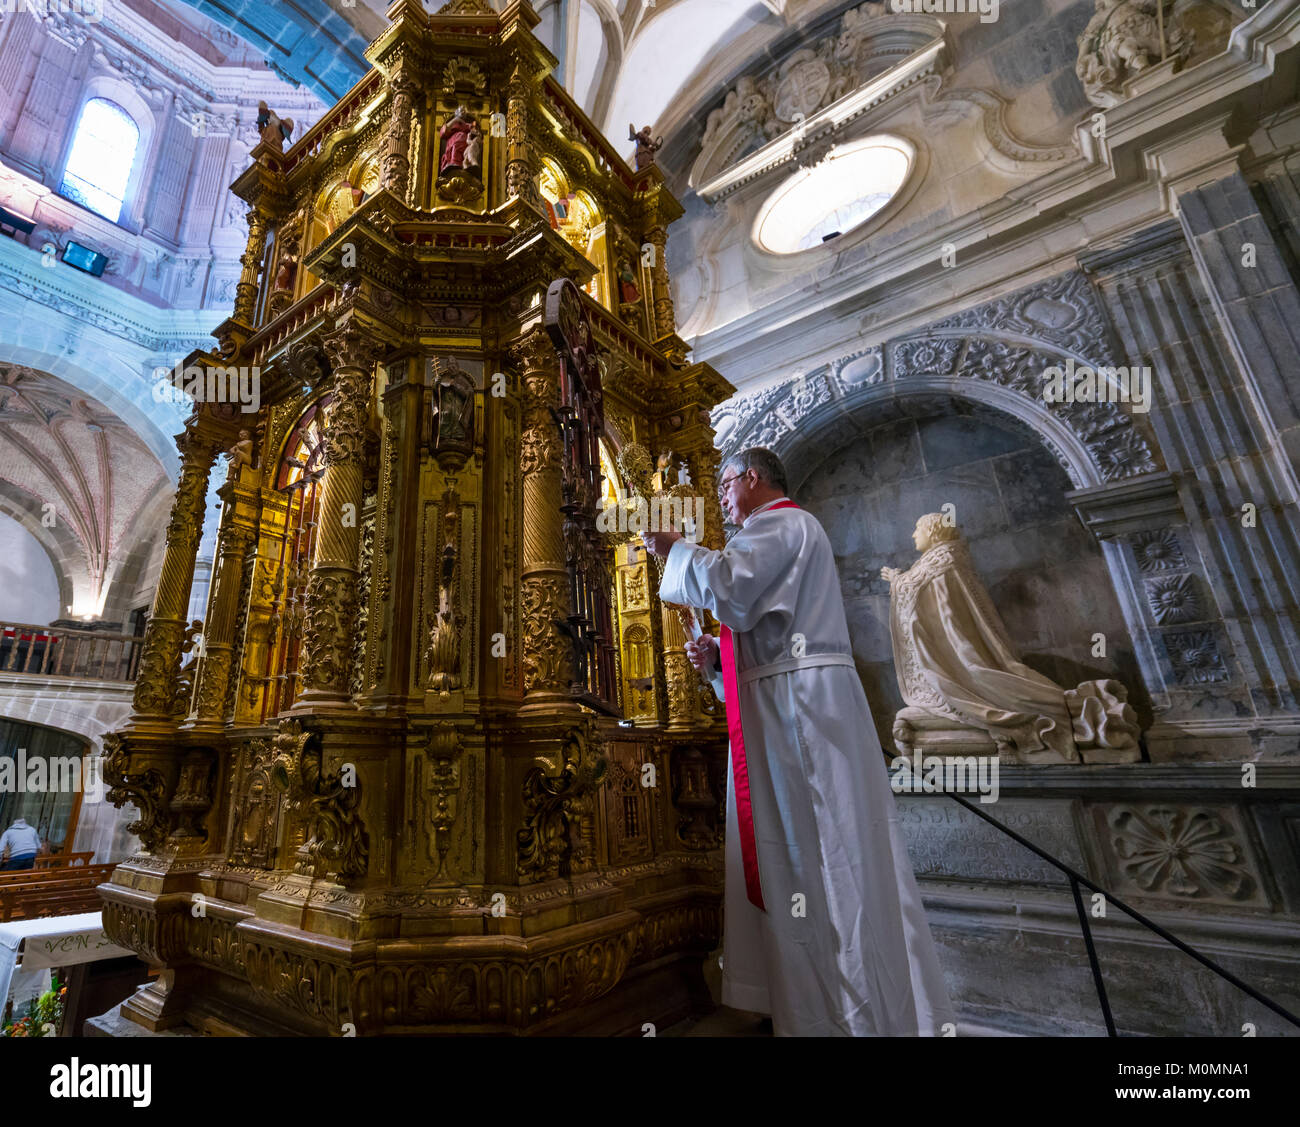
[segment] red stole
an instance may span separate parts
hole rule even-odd
[[[725,695],[725,706],[729,735],[736,811],[747,897],[757,908],[765,911],[759,876],[748,771],[741,715],[738,680],[732,630],[724,624],[720,634],[720,649]],[[800,508],[794,501],[786,499],[775,503],[763,512],[784,508]]]

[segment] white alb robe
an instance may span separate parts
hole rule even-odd
[[[772,1015],[775,1035],[943,1035],[943,1024],[955,1021],[902,834],[882,752],[859,678],[852,663],[814,664],[823,655],[852,655],[831,545],[817,520],[801,508],[757,509],[720,553],[680,540],[670,550],[659,592],[665,601],[706,608],[733,631],[759,873],[765,912],[747,899],[729,757],[724,910],[723,1004]],[[794,913],[801,892],[807,915]]]

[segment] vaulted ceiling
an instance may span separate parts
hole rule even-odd
[[[595,123],[630,154],[633,147],[626,141],[628,125],[654,124],[657,133],[683,120],[705,98],[770,44],[807,21],[848,5],[842,0],[537,0],[534,6],[542,20],[535,33],[559,57],[558,76]],[[332,104],[366,71],[364,49],[387,24],[384,0],[185,0],[189,5],[247,42],[282,76],[307,87]],[[162,12],[177,6],[173,0],[127,0],[139,11],[150,5]],[[500,10],[505,0],[480,0],[483,4]],[[436,0],[425,7],[435,12],[443,5]]]
[[[111,582],[119,575],[140,540],[150,540],[164,523],[173,488],[161,464],[125,422],[82,392],[49,374],[19,365],[0,365],[0,510],[20,521],[46,547],[60,579],[61,597],[76,615],[100,614]]]

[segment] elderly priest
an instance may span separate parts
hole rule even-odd
[[[722,682],[731,744],[728,786],[722,1003],[744,1010],[771,1014],[775,1035],[943,1035],[945,1024],[955,1022],[903,839],[882,753],[854,662],[831,546],[819,522],[786,497],[786,474],[776,455],[753,447],[723,463],[719,487],[721,504],[738,531],[720,553],[692,544],[674,530],[645,533],[647,548],[667,559],[659,592],[663,601],[708,609],[722,625],[720,640],[706,634],[687,646],[692,662]]]

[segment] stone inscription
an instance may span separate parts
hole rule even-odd
[[[1066,876],[1027,849],[949,799],[898,796],[900,820],[909,854],[918,877],[951,877],[1012,882],[1067,884]],[[991,817],[1079,871],[1087,873],[1076,835],[1070,800],[1012,800],[1004,799],[985,808]]]

